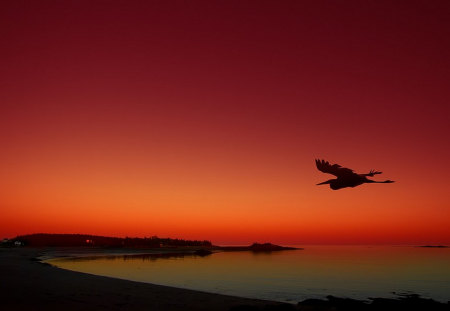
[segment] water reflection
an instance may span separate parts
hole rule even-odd
[[[192,254],[150,254],[92,257],[58,260],[51,262],[63,268],[90,273],[158,284],[247,297],[286,301],[298,301],[309,298],[322,298],[328,295],[365,299],[369,297],[391,297],[393,292],[414,293],[441,301],[450,300],[450,249],[403,247],[310,246],[300,251],[285,251],[268,253],[240,252],[229,252],[215,253],[210,256],[202,257]]]
[[[194,253],[159,253],[137,254],[115,255],[95,255],[91,256],[71,257],[65,257],[52,260],[50,261],[56,265],[62,264],[60,263],[65,262],[80,262],[103,261],[132,261],[136,260],[147,261],[155,261],[161,259],[179,259],[195,257],[199,257],[201,258],[210,255],[210,254],[197,253],[193,252]]]

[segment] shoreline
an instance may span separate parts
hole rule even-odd
[[[140,256],[144,255],[153,256],[195,255],[195,249],[107,249],[46,247],[48,248],[0,248],[0,301],[5,310],[149,310],[183,311],[188,310],[228,310],[232,311],[299,310],[333,311],[346,310],[384,310],[388,308],[402,310],[448,310],[450,303],[443,303],[430,299],[421,298],[417,295],[400,295],[396,298],[367,298],[371,301],[327,296],[326,300],[316,299],[307,299],[295,304],[233,296],[121,279],[68,270],[55,266],[47,262],[58,258],[88,258],[93,256]]]
[[[40,261],[36,258],[51,251],[58,251],[58,249],[42,248],[0,248],[0,300],[2,307],[6,310],[144,310],[165,310],[169,311],[188,310],[228,310],[245,305],[256,309],[269,307],[276,308],[285,304],[277,302],[237,297],[203,292],[166,286],[107,277],[61,269]]]

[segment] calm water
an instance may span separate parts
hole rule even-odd
[[[238,296],[291,302],[295,302],[310,298],[322,298],[328,295],[365,299],[369,297],[393,297],[392,292],[403,293],[415,293],[444,302],[450,300],[450,248],[385,247],[341,246],[306,246],[304,250],[274,252],[270,253],[232,252],[216,253],[205,257],[193,256],[163,257],[141,256],[119,256],[71,259],[53,259],[50,263],[66,269],[131,280]]]

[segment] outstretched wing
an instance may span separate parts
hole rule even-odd
[[[317,166],[318,170],[322,172],[331,174],[336,176],[337,177],[344,177],[356,174],[354,172],[354,171],[348,168],[345,168],[337,164],[335,164],[331,165],[328,161],[316,159],[315,161]]]

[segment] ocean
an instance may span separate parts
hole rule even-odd
[[[427,248],[408,246],[312,246],[306,245],[303,250],[291,250],[263,253],[245,252],[221,252],[206,256],[186,255],[169,256],[114,254],[96,257],[66,258],[58,258],[48,261],[54,265],[65,269],[130,280],[237,296],[294,303],[310,298],[323,298],[329,295],[359,299],[367,299],[371,297],[395,297],[400,294],[418,294],[423,297],[445,302],[450,301],[450,248]]]

